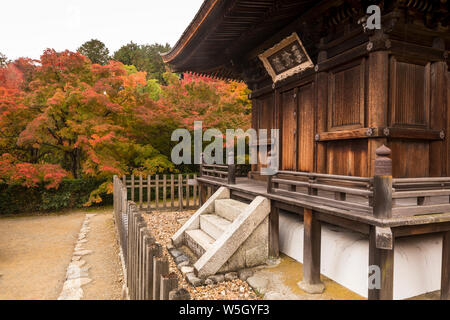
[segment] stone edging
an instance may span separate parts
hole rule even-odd
[[[86,237],[88,232],[90,231],[89,222],[92,217],[96,216],[96,214],[86,214],[84,221],[82,225],[74,251],[72,259],[67,269],[66,276],[62,291],[57,300],[81,300],[83,296],[82,286],[86,285],[92,281],[89,277],[89,266],[86,266],[86,261],[82,260],[83,256],[91,254],[93,251],[84,249],[84,245],[87,241]]]

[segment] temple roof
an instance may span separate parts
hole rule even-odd
[[[257,46],[285,27],[294,20],[304,14],[307,10],[321,2],[316,0],[205,0],[195,17],[171,51],[162,55],[164,62],[169,63],[176,72],[184,72],[188,71],[214,77],[241,80],[240,72],[235,67],[238,61],[250,51]]]

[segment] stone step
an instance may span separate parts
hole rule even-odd
[[[213,238],[217,240],[223,233],[231,224],[232,223],[228,220],[223,218],[217,215],[212,214],[209,214],[205,215],[201,215],[200,218],[200,229],[206,233]]]
[[[249,206],[247,204],[236,200],[230,199],[221,199],[215,201],[215,214],[232,222]]]
[[[199,257],[200,257],[212,246],[215,241],[215,239],[210,236],[205,232],[199,229],[194,230],[189,230],[185,232],[185,242],[188,247]]]

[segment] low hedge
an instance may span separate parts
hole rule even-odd
[[[57,211],[62,209],[81,208],[88,200],[91,192],[99,187],[106,180],[88,179],[68,179],[62,181],[58,189],[52,189],[48,190],[43,187],[29,188],[17,185],[12,185],[0,184],[0,214],[10,214],[28,212],[38,212],[36,211],[46,212]],[[109,205],[113,203],[113,195],[102,195],[103,202],[97,205]]]

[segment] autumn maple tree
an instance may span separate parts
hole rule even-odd
[[[180,80],[179,76],[169,72],[164,73],[164,85],[157,79],[152,79],[132,65],[125,65],[117,61],[111,61],[106,65],[95,64],[78,52],[58,52],[48,48],[39,60],[19,59],[0,69],[0,183],[21,184],[28,187],[43,185],[49,188],[57,187],[62,179],[93,177],[108,181],[92,194],[91,201],[101,201],[100,194],[111,191],[110,179],[113,175],[134,174],[151,174],[177,171],[169,159],[173,144],[170,140],[172,131],[178,128],[193,129],[193,121],[203,121],[205,126],[224,130],[228,128],[248,128],[250,124],[250,104],[247,87],[243,83],[222,81],[187,74]]]

